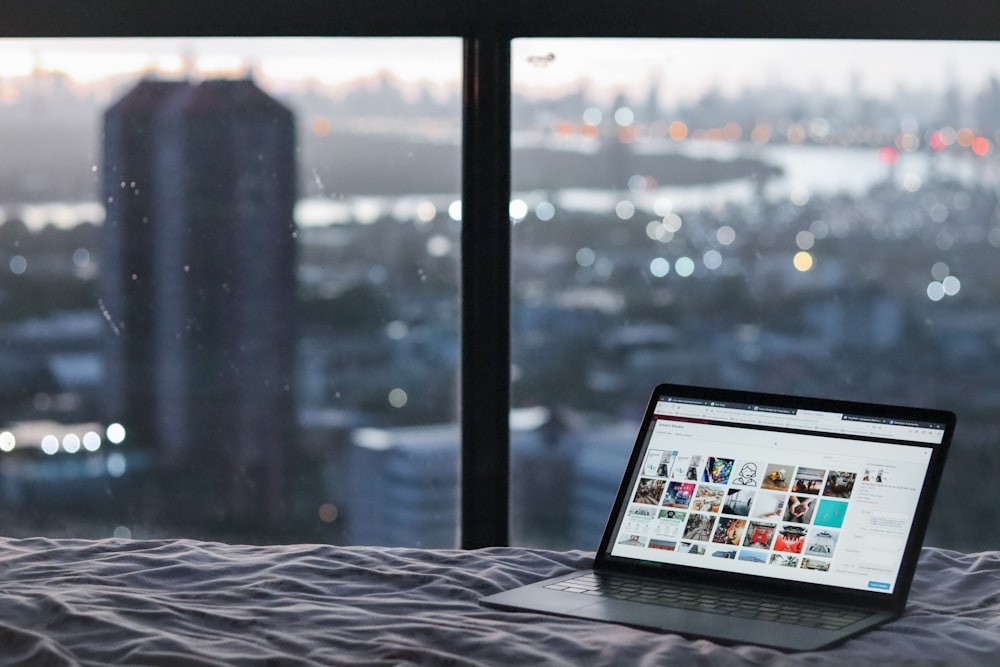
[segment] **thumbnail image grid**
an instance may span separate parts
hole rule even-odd
[[[656,451],[649,453],[632,499],[632,505],[620,532],[619,543],[693,555],[719,557],[778,567],[797,567],[822,572],[828,571],[839,542],[840,532],[850,499],[860,476],[856,471],[798,466],[789,463],[743,460],[719,456],[685,455],[678,451]]]

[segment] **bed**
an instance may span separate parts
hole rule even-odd
[[[582,551],[557,552],[514,547],[463,551],[318,545],[244,546],[181,540],[78,540],[37,538],[0,540],[0,574],[4,598],[0,610],[0,661],[44,665],[97,664],[184,665],[300,664],[311,665],[529,665],[747,665],[981,664],[1000,665],[1000,552],[970,554],[924,548],[905,618],[826,652],[790,655],[752,646],[723,647],[714,643],[593,622],[491,610],[478,605],[480,596],[586,566],[593,555]]]

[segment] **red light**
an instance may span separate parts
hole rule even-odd
[[[938,151],[944,150],[947,146],[947,141],[943,133],[939,131],[936,131],[931,134],[929,138],[929,143],[932,149]]]
[[[991,148],[990,141],[984,137],[976,137],[972,142],[971,147],[974,153],[979,156],[985,156],[990,152]]]
[[[890,147],[882,147],[878,149],[877,154],[878,160],[884,164],[890,165],[895,163],[899,156],[899,152],[896,148]]]

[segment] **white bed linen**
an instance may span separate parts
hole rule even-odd
[[[240,546],[190,541],[57,540],[38,538],[0,541],[0,661],[35,665],[106,664],[177,665],[374,665],[379,664],[490,665],[837,665],[897,664],[1000,665],[1000,553],[963,554],[937,549],[924,549],[905,618],[826,652],[788,655],[759,647],[733,647],[602,623],[485,609],[477,603],[481,596],[589,565],[591,553],[504,548],[471,551],[334,547],[328,545]]]

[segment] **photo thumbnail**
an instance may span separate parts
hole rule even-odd
[[[703,456],[699,455],[680,455],[675,458],[672,478],[695,482],[699,480],[703,463]]]
[[[887,481],[888,476],[884,467],[870,466],[866,468],[863,478],[863,481],[868,482],[872,482],[880,484],[888,482]]]
[[[692,482],[682,482],[672,481],[667,485],[666,494],[664,495],[662,505],[667,507],[684,508],[688,507],[696,489],[696,484]]]
[[[817,510],[815,521],[816,526],[823,526],[833,528],[841,528],[844,521],[849,503],[844,501],[840,501],[827,499],[822,499]]]
[[[759,492],[757,493],[749,515],[752,518],[768,519],[776,521],[780,520],[784,514],[786,501],[786,496],[778,493]]]
[[[758,521],[750,521],[743,544],[744,547],[763,549],[769,549],[775,536],[777,528],[776,524],[769,523]]]
[[[857,477],[857,473],[845,471],[830,471],[822,495],[827,496],[845,499],[850,498],[854,488]]]
[[[799,566],[800,558],[796,556],[781,554],[772,554],[770,560],[770,564],[785,567],[796,568]]]
[[[790,495],[788,501],[783,518],[784,521],[806,524],[811,522],[817,500],[816,498],[810,496],[800,495]]]
[[[826,471],[822,469],[812,468],[800,467],[797,472],[791,489],[793,493],[818,495],[822,489]]]
[[[767,552],[750,550],[745,549],[740,552],[738,560],[763,564],[767,562],[768,556]]]
[[[717,487],[706,485],[700,485],[697,490],[691,505],[691,509],[695,511],[710,512],[719,512],[722,506],[726,489],[723,487]]]
[[[830,562],[822,559],[812,558],[803,558],[801,567],[803,569],[827,572],[830,568]]]
[[[796,467],[782,464],[769,464],[766,469],[761,486],[764,490],[787,491],[791,480],[791,472]]]
[[[780,527],[775,541],[773,547],[774,551],[794,553],[798,554],[802,552],[804,545],[807,528],[803,526],[792,524],[787,524]]]
[[[687,516],[686,512],[671,509],[667,510],[661,509],[658,513],[655,533],[660,536],[675,539],[680,537]]]
[[[822,527],[813,527],[809,532],[806,546],[803,552],[806,555],[826,557],[828,558],[833,556],[839,536],[839,531],[833,529]]]
[[[733,471],[729,481],[730,485],[755,488],[759,487],[764,475],[766,464],[761,462],[737,460],[734,466]]]
[[[643,506],[634,506],[630,506],[627,517],[630,519],[641,520],[651,520],[655,514],[656,510]]]
[[[735,546],[740,545],[747,523],[747,519],[741,519],[722,517],[719,520],[711,541],[716,543],[733,545]]]
[[[685,540],[709,541],[712,534],[712,529],[715,521],[715,517],[711,515],[701,514],[690,514],[683,536]]]
[[[640,478],[636,493],[633,502],[643,504],[659,505],[666,484],[665,480],[649,478]]]
[[[694,555],[704,555],[706,552],[706,548],[704,544],[698,542],[682,541],[677,550],[678,553],[682,553]]]
[[[675,551],[677,543],[676,541],[649,539],[648,548],[653,549],[667,551]]]
[[[730,488],[727,492],[723,505],[722,512],[726,514],[732,514],[742,516],[748,516],[750,512],[753,501],[756,491],[742,488]]]
[[[707,461],[702,473],[701,481],[716,484],[727,484],[731,476],[734,464],[733,459],[710,456]]]
[[[674,463],[679,452],[675,450],[650,450],[647,454],[643,469],[643,474],[651,476],[663,477],[666,478],[670,476]]]
[[[626,535],[619,540],[619,544],[625,546],[645,547],[648,538],[645,538],[639,535],[633,534],[631,535]]]

